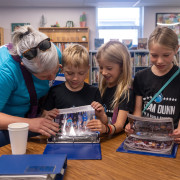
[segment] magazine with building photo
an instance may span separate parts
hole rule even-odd
[[[173,147],[174,143],[172,138],[168,135],[172,133],[174,129],[173,120],[174,119],[170,118],[155,119],[147,117],[139,117],[129,114],[128,113],[128,118],[131,125],[131,128],[135,131],[125,139],[124,144],[124,149],[128,150],[132,150],[139,151],[155,153],[164,154],[171,154]]]
[[[63,109],[59,109],[59,113],[57,117],[55,118],[55,122],[59,124],[60,125],[60,129],[59,133],[55,136],[48,139],[48,142],[56,143],[67,142],[95,142],[99,141],[99,136],[97,132],[93,132],[91,131],[87,128],[87,124],[90,120],[95,119],[96,119],[95,114],[95,110],[90,106],[92,105],[88,105],[86,106],[82,106],[70,108]]]

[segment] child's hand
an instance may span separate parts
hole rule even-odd
[[[91,104],[91,105],[95,110],[95,114],[98,119],[102,119],[100,118],[103,117],[105,113],[104,108],[99,102],[93,101]]]
[[[99,131],[101,133],[106,133],[106,127],[101,121],[97,119],[92,119],[94,120],[90,120],[87,124],[87,128],[91,130],[92,131]]]
[[[132,124],[128,123],[125,128],[125,131],[127,135],[129,135],[133,133],[134,131],[135,130],[131,129],[131,125]]]
[[[55,118],[57,118],[55,117],[59,114],[59,110],[55,108],[49,111],[44,110],[42,114],[42,118],[43,117],[49,120],[53,120]]]
[[[174,141],[179,144],[180,144],[180,130],[179,129],[175,129],[172,134],[169,135],[173,138],[174,138]]]

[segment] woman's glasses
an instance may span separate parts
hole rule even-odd
[[[22,55],[24,57],[29,60],[30,60],[36,57],[37,55],[37,48],[38,48],[42,51],[44,52],[50,48],[51,46],[50,38],[48,38],[42,41],[35,47],[29,49],[25,51]]]

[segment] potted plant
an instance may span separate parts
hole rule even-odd
[[[82,36],[82,41],[86,41],[86,36]]]
[[[84,11],[82,15],[80,15],[80,27],[86,27],[86,15]]]

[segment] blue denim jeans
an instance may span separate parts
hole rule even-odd
[[[10,144],[10,142],[8,130],[0,130],[0,147],[4,146],[8,144]],[[28,135],[28,139],[30,137],[32,137],[40,135],[39,133],[36,133],[29,131]]]

